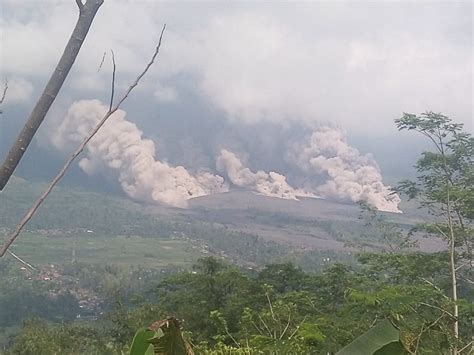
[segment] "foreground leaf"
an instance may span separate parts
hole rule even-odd
[[[151,325],[149,329],[155,331],[155,336],[150,341],[154,346],[154,351],[156,355],[192,355],[194,354],[188,342],[182,336],[180,322],[175,318],[171,317],[164,320],[157,321]]]
[[[338,352],[336,355],[401,355],[407,353],[404,347],[400,341],[400,331],[392,325],[390,321],[386,319],[370,329],[368,331],[357,338],[351,343]]]
[[[137,331],[133,339],[132,345],[130,351],[130,355],[150,355],[154,354],[153,345],[148,341],[154,337],[155,333],[154,331],[143,328]],[[151,353],[150,351],[151,348]]]

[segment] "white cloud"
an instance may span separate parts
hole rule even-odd
[[[171,87],[162,86],[158,84],[157,88],[156,89],[153,94],[153,98],[154,97],[156,101],[166,103],[173,103],[178,101],[178,94],[175,88]]]
[[[371,132],[393,130],[393,120],[403,112],[440,111],[470,125],[472,114],[472,3],[375,3],[371,2],[343,3],[322,2],[310,3],[186,3],[113,1],[105,3],[100,9],[65,88],[108,90],[110,78],[105,73],[97,73],[97,68],[104,51],[115,49],[119,81],[131,82],[151,53],[163,24],[168,23],[161,53],[157,64],[138,88],[149,92],[149,99],[155,94],[155,82],[164,78],[171,87],[175,76],[192,75],[193,80],[188,80],[190,90],[201,93],[203,98],[225,112],[232,119],[252,122],[258,120],[325,120],[341,123],[348,131]],[[3,38],[2,70],[5,74],[48,76],[54,66],[78,16],[74,1],[56,1],[44,6],[36,2],[20,3],[8,0],[0,22]],[[157,91],[158,99],[174,100],[174,91],[166,89]]]
[[[187,50],[195,54],[189,57],[188,70],[193,70],[200,79],[200,87],[205,97],[227,113],[232,119],[248,121],[269,120],[277,121],[296,120],[314,121],[327,120],[339,123],[351,131],[393,129],[393,119],[398,117],[403,111],[421,112],[427,110],[441,111],[467,123],[470,117],[472,90],[472,57],[469,47],[451,44],[440,37],[428,38],[412,33],[416,28],[403,29],[403,24],[394,23],[383,42],[376,36],[322,36],[315,32],[305,32],[270,14],[233,14],[211,18],[206,27],[200,31],[187,35],[181,49],[183,53]],[[451,24],[445,23],[447,31]]]
[[[29,81],[19,77],[14,77],[8,80],[8,87],[3,104],[5,105],[21,103],[24,103],[29,101],[32,95],[34,89],[33,84]],[[1,88],[1,92],[3,93],[4,85],[2,82]]]

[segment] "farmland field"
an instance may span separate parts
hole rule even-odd
[[[183,266],[188,266],[199,257],[200,253],[187,243],[179,240],[148,238],[137,236],[97,236],[92,233],[85,235],[58,235],[52,236],[44,235],[33,232],[29,232],[21,236],[21,240],[10,249],[29,262],[35,265],[50,264],[61,264],[74,260],[80,263],[101,263],[112,264],[125,267],[135,265],[153,268],[158,268],[170,265]]]

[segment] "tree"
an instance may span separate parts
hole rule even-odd
[[[208,319],[213,311],[219,311],[229,325],[229,332],[235,332],[243,307],[252,304],[263,304],[266,300],[260,295],[249,277],[241,273],[238,269],[212,257],[198,259],[193,272],[188,272],[176,275],[160,283],[157,288],[157,293],[160,305],[168,314],[184,319],[184,328],[197,334],[196,341],[202,341],[211,338],[217,331],[215,324],[210,323]]]
[[[6,97],[6,96],[8,89],[8,80],[6,80],[4,86],[2,96],[0,98],[0,107],[3,103]],[[0,115],[4,112],[0,109]]]
[[[419,201],[421,206],[427,208],[430,214],[435,217],[434,223],[426,224],[425,228],[429,231],[438,234],[447,240],[449,247],[449,268],[453,306],[453,328],[454,342],[452,346],[452,354],[458,354],[459,338],[458,274],[461,268],[468,266],[472,269],[472,220],[474,216],[474,167],[473,163],[474,149],[474,140],[469,133],[463,131],[463,125],[452,122],[450,118],[439,113],[427,112],[420,116],[405,113],[402,118],[395,120],[398,129],[418,132],[427,138],[435,148],[435,152],[424,152],[415,167],[418,173],[416,181],[405,180],[397,188],[398,192],[406,192],[409,198],[415,198]]]
[[[25,226],[37,212],[39,208],[57,184],[63,177],[77,157],[83,152],[87,145],[102,127],[109,119],[121,106],[131,93],[138,85],[141,79],[143,78],[154,63],[160,51],[162,40],[166,25],[164,25],[161,32],[158,43],[152,56],[148,63],[132,84],[128,88],[118,101],[114,106],[115,78],[116,69],[114,56],[112,51],[113,70],[112,79],[112,85],[109,109],[106,113],[89,134],[66,161],[63,166],[57,174],[51,181],[46,189],[34,203],[17,225],[15,229],[7,238],[4,243],[0,248],[0,258],[7,252],[9,247],[19,235]],[[77,0],[79,4],[81,2]],[[22,260],[18,258],[22,263]]]
[[[412,239],[413,234],[416,230],[416,228],[412,228],[406,233],[398,224],[387,221],[385,216],[380,214],[376,208],[363,201],[359,202],[361,211],[359,217],[359,219],[364,223],[364,235],[367,234],[366,237],[378,240],[382,239],[384,243],[388,253],[395,254],[416,246],[417,242]]]
[[[389,320],[384,320],[366,332],[336,354],[337,355],[376,354],[380,355],[384,354],[401,355],[408,354],[400,340],[400,331],[392,325]]]
[[[79,16],[75,27],[60,59],[43,92],[32,111],[25,125],[14,144],[7,155],[3,164],[0,168],[0,192],[4,188],[20,161],[24,153],[28,147],[59,92],[75,60],[86,37],[96,13],[105,0],[87,0],[85,4],[80,0],[76,0],[79,10]]]
[[[136,334],[133,340],[130,351],[130,355],[195,355],[189,343],[183,335],[181,331],[181,324],[176,318],[170,317],[166,319],[154,322],[151,326],[146,329],[140,329]]]

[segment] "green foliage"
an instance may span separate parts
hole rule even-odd
[[[242,273],[236,268],[228,265],[214,258],[199,259],[193,272],[182,273],[159,284],[157,290],[157,295],[161,305],[169,314],[173,314],[184,320],[185,329],[191,330],[200,329],[196,340],[199,341],[211,338],[217,332],[216,325],[207,321],[212,311],[219,310],[225,317],[232,333],[235,330],[239,319],[239,313],[243,305],[255,299],[253,292],[254,286],[248,276]]]
[[[265,284],[271,285],[276,292],[281,293],[290,292],[299,289],[301,284],[306,277],[305,273],[302,270],[291,263],[284,263],[282,264],[275,264],[267,265],[259,274],[258,278],[260,283]]]
[[[29,230],[40,229],[51,229],[67,231],[88,229],[104,235],[136,235],[168,237],[171,232],[169,224],[146,212],[145,208],[133,202],[108,195],[90,192],[70,187],[63,187],[59,186],[53,191],[37,214],[32,219],[29,225]],[[18,218],[29,208],[40,193],[46,187],[42,184],[35,184],[20,178],[13,178],[2,192],[2,202],[0,206],[0,227],[13,228],[18,222]]]
[[[303,353],[321,353],[337,351],[370,327],[374,320],[389,318],[401,328],[404,340],[408,347],[424,349],[437,349],[449,347],[450,339],[450,318],[443,310],[451,308],[451,301],[445,296],[443,291],[433,285],[444,279],[445,254],[430,255],[417,253],[408,254],[365,254],[361,255],[362,269],[357,271],[339,264],[330,267],[322,274],[307,274],[289,264],[269,265],[254,277],[246,276],[237,288],[227,287],[224,278],[231,277],[235,280],[239,279],[237,270],[215,261],[202,261],[195,274],[191,273],[179,276],[179,288],[173,288],[170,281],[176,286],[176,278],[165,282],[169,294],[161,295],[161,300],[165,305],[170,298],[174,300],[173,307],[177,316],[184,319],[187,328],[198,343],[206,342],[209,349],[225,346],[258,349],[268,352],[273,351]],[[216,286],[216,281],[222,290],[229,292],[219,295],[228,302],[216,303],[209,295],[209,290]],[[212,321],[199,323],[189,322],[197,314]],[[193,307],[189,306],[190,299],[181,299],[182,289],[196,301]],[[461,318],[467,320],[468,312],[462,310]],[[417,267],[420,271],[420,275],[413,277]],[[239,295],[237,304],[231,294]],[[181,300],[186,304],[186,309],[181,304]],[[283,280],[288,280],[286,288]],[[209,302],[200,300],[209,298]],[[231,307],[235,312],[229,313]]]
[[[154,322],[148,329],[139,329],[135,335],[130,350],[130,355],[192,355],[193,352],[190,346],[184,338],[181,332],[179,320],[171,317],[163,320]]]
[[[9,327],[18,325],[24,320],[31,318],[41,318],[46,320],[57,321],[59,320],[68,321],[75,319],[80,310],[77,299],[73,296],[69,290],[61,290],[61,292],[51,292],[57,291],[58,285],[53,281],[46,282],[38,279],[29,279],[27,271],[22,271],[16,262],[6,262],[0,272],[0,282],[1,286],[0,299],[0,327]]]
[[[0,297],[0,338],[7,354],[106,354],[110,353],[153,354],[190,354],[187,338],[193,342],[196,354],[319,354],[334,353],[346,346],[341,353],[388,354],[404,353],[403,346],[411,353],[444,353],[468,343],[472,293],[468,268],[458,265],[460,299],[453,300],[449,269],[454,259],[468,261],[472,238],[472,218],[474,214],[473,139],[447,117],[429,112],[420,116],[406,114],[396,123],[400,130],[415,130],[429,138],[438,150],[424,153],[417,164],[418,180],[402,182],[397,190],[419,200],[432,214],[434,222],[420,225],[420,229],[449,238],[450,233],[455,236],[452,251],[428,254],[410,251],[411,242],[408,224],[401,224],[398,216],[382,217],[367,205],[362,205],[361,223],[317,219],[297,220],[276,214],[256,215],[254,221],[263,220],[282,228],[297,228],[303,232],[317,230],[340,242],[355,241],[359,245],[378,243],[383,239],[389,250],[378,253],[360,253],[353,264],[321,261],[321,254],[315,252],[293,253],[283,246],[249,233],[234,232],[203,222],[189,221],[179,218],[169,223],[158,220],[138,205],[90,196],[96,202],[90,209],[78,193],[65,191],[33,226],[40,228],[59,223],[59,232],[47,256],[37,255],[45,237],[27,233],[24,246],[44,261],[53,254],[69,261],[70,239],[63,231],[77,228],[77,223],[101,231],[100,236],[80,235],[84,253],[99,253],[104,258],[119,249],[115,267],[90,264],[88,259],[62,267],[58,279],[47,283],[0,263],[2,290]],[[192,269],[181,270],[181,266],[153,271],[132,266],[137,263],[162,267],[178,257],[177,245],[186,244],[205,253],[222,255],[240,265],[260,265],[273,261],[264,267],[242,269],[213,257],[198,259]],[[84,292],[98,297],[103,303],[93,316],[93,321],[84,320],[85,313],[79,306],[79,298]],[[0,225],[7,227],[18,213],[0,206]],[[78,207],[61,208],[65,196],[78,198]],[[19,206],[28,204],[31,192],[24,182],[18,181],[25,193]],[[309,273],[287,260],[292,260],[309,265],[317,273]],[[164,319],[136,333],[130,349],[129,341],[137,329],[157,319]],[[181,249],[188,256],[182,265],[189,265],[197,253]],[[26,320],[17,335],[11,336],[20,321],[33,317],[43,320]],[[452,325],[456,318],[460,325],[459,339],[455,339]],[[114,222],[121,217],[133,222],[121,225]],[[458,318],[452,315],[454,307],[460,308]],[[126,248],[133,243],[136,256]],[[13,201],[6,190],[5,201]],[[76,220],[68,219],[78,213],[82,213]],[[181,321],[187,333],[181,332]],[[166,239],[148,239],[158,236]]]
[[[363,201],[359,203],[361,210],[359,218],[364,224],[365,229],[363,234],[370,236],[374,239],[382,241],[390,253],[396,253],[417,246],[417,244],[412,237],[415,230],[413,228],[406,232],[397,224],[387,221],[386,217],[380,213],[372,206]]]
[[[335,354],[338,355],[402,355],[407,354],[407,352],[400,341],[400,333],[388,320],[384,320],[376,325]]]
[[[450,345],[452,353],[458,353],[459,346],[464,346],[459,340],[460,325],[464,322],[458,315],[459,308],[458,291],[459,285],[462,289],[470,286],[472,296],[469,278],[460,277],[459,264],[470,264],[472,269],[473,256],[472,247],[474,232],[472,225],[474,214],[474,140],[469,133],[463,131],[463,126],[452,122],[448,117],[437,113],[428,112],[418,116],[411,114],[404,114],[396,123],[400,130],[410,130],[418,132],[430,140],[435,149],[435,152],[424,152],[416,165],[418,175],[416,181],[404,181],[397,190],[407,193],[410,198],[418,198],[421,206],[426,207],[435,218],[434,222],[421,226],[430,233],[435,233],[447,240],[449,247],[449,272],[452,291],[446,294],[452,299],[451,309],[452,314],[444,308],[445,312],[451,315],[451,321],[453,330],[447,340]]]
[[[156,355],[192,355],[193,353],[189,345],[188,345],[181,332],[179,322],[174,318],[169,318],[155,325],[155,335],[150,340],[154,347],[154,351]]]
[[[366,276],[382,284],[400,284],[417,285],[429,282],[434,283],[446,289],[449,284],[449,279],[446,273],[449,263],[449,257],[447,252],[439,252],[429,254],[415,251],[410,253],[389,254],[381,253],[362,253],[358,255],[358,261],[366,267]]]
[[[316,346],[319,344],[323,343],[326,337],[321,330],[317,324],[309,323],[302,323],[299,327],[297,333],[297,337],[301,338],[303,342],[311,346]]]
[[[32,320],[25,323],[22,332],[16,337],[14,342],[11,347],[7,350],[6,354],[38,355],[61,354],[100,354],[113,353],[118,351],[118,349],[110,337],[103,333],[100,329],[88,324],[61,325],[49,324],[43,321]]]
[[[147,268],[190,267],[195,260],[202,255],[198,251],[190,248],[189,244],[182,240],[160,239],[151,239],[138,236],[113,236],[96,233],[76,233],[60,232],[56,235],[54,231],[50,232],[39,231],[23,233],[18,243],[13,250],[34,265],[40,267],[44,265],[57,264],[68,266],[73,259],[77,263],[90,265],[94,264],[99,266],[105,263],[111,268],[133,267],[140,265]]]
[[[35,264],[61,264],[69,262],[74,248],[76,261],[84,263],[105,263],[123,266],[140,265],[149,268],[163,268],[170,264],[180,267],[188,267],[198,258],[204,255],[219,255],[237,265],[259,266],[290,261],[308,271],[320,271],[334,261],[353,262],[352,253],[342,250],[332,250],[334,239],[341,244],[353,242],[371,247],[378,244],[380,237],[373,233],[364,233],[365,226],[357,221],[358,210],[356,206],[335,204],[325,201],[322,209],[315,209],[315,216],[297,216],[292,213],[278,213],[252,208],[243,210],[225,209],[194,209],[178,213],[165,209],[158,213],[155,209],[113,196],[85,191],[69,186],[57,188],[29,225],[29,231],[25,232],[15,246],[15,252]],[[45,186],[15,177],[3,193],[0,208],[0,238],[18,222],[18,217],[28,208]],[[309,236],[324,236],[317,242],[326,243],[325,238],[330,244],[330,249],[318,250],[287,246],[280,236],[288,240],[297,238],[301,235],[305,238]],[[266,232],[265,237],[259,236],[261,231],[268,231],[268,227],[281,229],[274,241],[268,239],[273,237]],[[403,214],[390,217],[402,223],[410,223]]]
[[[154,287],[154,293],[133,302],[120,302],[94,323],[74,322],[66,324],[27,323],[17,337],[13,339],[9,347],[10,353],[20,353],[26,349],[32,353],[43,354],[49,348],[61,353],[111,353],[129,350],[129,343],[137,329],[158,319],[165,319],[169,314],[182,321],[187,337],[191,340],[196,354],[256,354],[279,353],[314,354],[335,353],[368,330],[379,320],[390,319],[400,330],[402,342],[411,351],[428,352],[447,351],[453,340],[449,312],[453,302],[444,295],[449,285],[443,284],[446,258],[444,253],[432,255],[418,253],[394,254],[361,254],[361,265],[356,269],[340,264],[332,265],[321,273],[307,273],[291,264],[269,265],[259,272],[251,272],[234,267],[214,258],[200,259],[193,270],[168,275]],[[468,324],[470,308],[468,300],[459,300],[460,324]],[[136,284],[136,292],[145,294],[144,285]],[[469,335],[465,330],[461,334],[462,339],[468,339]],[[151,277],[147,282],[149,287],[155,283]],[[286,288],[282,280],[289,280]],[[418,269],[421,274],[417,275],[414,270]]]
[[[130,355],[154,355],[154,348],[153,344],[149,341],[155,336],[155,332],[151,330],[144,328],[140,328],[136,333],[133,339],[132,344],[130,350]]]
[[[409,198],[417,198],[422,206],[428,208],[431,213],[438,217],[450,217],[459,228],[458,232],[468,229],[465,223],[473,220],[474,216],[474,138],[468,133],[463,131],[463,125],[454,123],[447,117],[441,114],[428,112],[420,116],[405,113],[402,118],[395,120],[398,129],[418,132],[429,139],[435,148],[435,152],[424,152],[415,167],[418,173],[416,181],[405,180],[398,186],[397,191],[406,193]],[[472,243],[472,232],[471,239],[467,242]],[[462,237],[467,238],[466,232]]]

